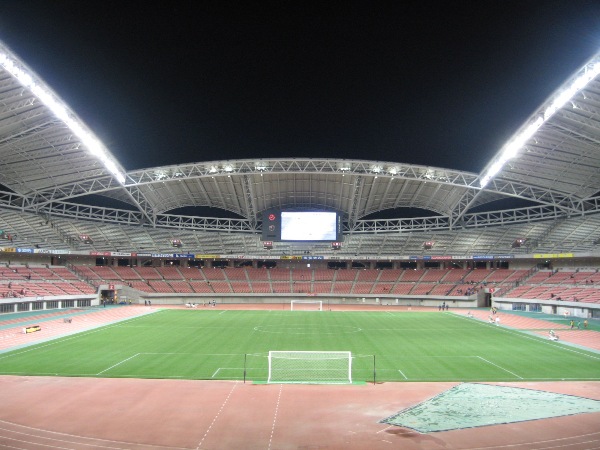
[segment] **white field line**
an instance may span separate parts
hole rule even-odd
[[[97,375],[99,375],[119,365],[140,355],[140,353],[136,353],[130,357],[123,360],[101,371],[96,374]]]
[[[480,356],[475,356],[478,358],[484,361],[489,364],[494,366],[514,376],[520,378],[518,379],[523,379],[522,377],[494,363]]]

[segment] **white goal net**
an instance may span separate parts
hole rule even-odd
[[[322,301],[316,300],[291,300],[291,311],[322,311]]]
[[[352,356],[350,351],[270,351],[268,359],[268,383],[294,383],[317,384],[352,384]]]

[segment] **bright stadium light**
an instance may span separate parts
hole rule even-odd
[[[111,156],[110,153],[102,143],[94,134],[87,130],[86,126],[73,114],[67,106],[39,81],[36,81],[35,75],[31,73],[15,58],[2,50],[2,45],[0,42],[0,66],[9,73],[25,88],[31,91],[33,95],[51,111],[54,116],[63,122],[84,145],[91,154],[98,158],[109,172],[117,179],[119,183],[124,184],[126,180],[125,175]]]
[[[479,187],[484,188],[492,178],[496,176],[504,166],[507,161],[517,156],[518,152],[525,146],[527,141],[534,136],[538,129],[556,113],[561,108],[566,104],[580,91],[585,87],[600,74],[600,61],[593,64],[588,64],[578,76],[564,89],[557,94],[543,112],[523,129],[516,134],[509,142],[505,144],[500,153],[481,178]]]
[[[544,120],[548,120],[554,113],[572,99],[575,94],[582,89],[600,73],[600,63],[596,63],[588,70],[577,78],[573,83],[558,96],[544,112]]]

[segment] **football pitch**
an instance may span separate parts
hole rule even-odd
[[[559,342],[548,341],[547,337],[491,324],[451,313],[413,312],[340,312],[204,310],[185,310],[165,309],[133,319],[17,349],[0,354],[0,374],[10,375],[219,380],[244,380],[250,382],[265,382],[268,377],[268,351],[331,351],[352,352],[352,381],[357,382],[479,381],[512,382],[568,380],[600,380],[600,353]],[[310,368],[307,367],[306,382],[311,382]]]

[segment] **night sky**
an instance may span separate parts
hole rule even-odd
[[[0,39],[46,82],[88,125],[128,170],[180,163],[232,159],[285,158],[339,158],[392,161],[479,172],[500,147],[558,87],[600,49],[600,1],[448,1],[390,2],[285,2],[169,1],[154,5],[146,1],[54,1],[2,0],[0,7]]]

